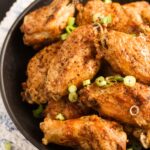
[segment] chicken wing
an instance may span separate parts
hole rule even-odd
[[[115,30],[128,33],[135,33],[139,34],[141,32],[150,35],[150,30],[149,26],[144,25],[142,14],[143,8],[148,7],[150,7],[150,5],[146,2],[141,1],[143,2],[130,3],[126,5],[123,5],[123,6],[118,3],[105,3],[100,0],[89,0],[84,7],[81,3],[77,7],[78,11],[77,20],[77,24],[80,25],[84,25],[92,23],[94,20],[95,16],[99,17],[101,19],[104,17],[110,16],[111,14],[112,20],[111,22],[107,24],[107,28],[113,30],[111,29]],[[145,18],[147,18],[146,16],[148,16],[148,11],[145,10],[145,15],[146,13]]]
[[[80,103],[79,102],[73,103],[69,102],[69,101],[66,97],[58,101],[50,100],[49,101],[47,106],[44,112],[45,116],[47,116],[51,118],[52,119],[56,119],[56,117],[60,112],[64,117],[66,119],[71,119],[78,118],[80,117],[88,114],[90,110],[86,107]]]
[[[34,11],[25,16],[23,24],[21,27],[21,30],[24,34],[24,42],[26,45],[30,45],[36,47],[39,45],[46,43],[50,43],[48,42],[53,41],[56,39],[60,37],[60,35],[65,28],[67,24],[68,20],[68,18],[74,15],[75,11],[75,7],[73,3],[71,3],[71,0],[60,0],[54,0],[47,6],[45,6]]]
[[[51,59],[56,56],[57,51],[59,50],[62,43],[63,42],[58,42],[58,43],[51,45],[45,48],[39,52],[32,58],[31,59],[28,64],[27,69],[27,80],[23,85],[24,92],[22,92],[23,99],[27,101],[27,102],[32,104],[33,103],[46,103],[48,100],[48,96],[47,91],[45,87],[45,82],[47,75],[48,67]]]
[[[143,35],[133,37],[133,35],[126,34],[121,32],[114,31],[110,31],[106,33],[100,35],[100,44],[101,46],[100,51],[103,51],[105,59],[109,62],[112,68],[118,73],[125,75],[131,75],[135,76],[138,80],[146,84],[150,84],[150,42],[148,37]]]
[[[126,86],[122,83],[117,83],[109,87],[103,88],[105,87],[99,87],[94,84],[85,88],[80,91],[80,101],[85,105],[98,111],[100,115],[107,117],[109,117],[124,123],[130,124],[136,126],[140,126],[145,128],[149,128],[150,126],[150,87],[137,83],[134,87],[130,87]]]
[[[44,134],[43,143],[43,144],[47,145],[49,143],[53,143],[67,146],[82,150],[126,150],[126,145],[127,139],[126,134],[127,133],[123,132],[122,127],[118,124],[117,123],[104,120],[98,117],[93,115],[94,116],[88,116],[77,119],[62,121],[51,120],[50,118],[46,118],[43,123],[40,124],[40,127]]]
[[[69,85],[72,84],[76,85],[77,87],[81,86],[83,81],[88,79],[92,79],[96,74],[98,71],[100,67],[100,61],[102,56],[100,52],[100,50],[98,54],[95,47],[94,41],[97,35],[97,33],[95,29],[92,25],[87,25],[89,26],[83,26],[79,27],[75,30],[72,33],[62,45],[60,50],[58,52],[56,57],[54,57],[50,63],[50,65],[47,76],[46,86],[50,95],[53,99],[59,99],[63,96],[67,95],[67,90]]]
[[[124,11],[119,3],[116,3],[106,4],[100,0],[89,0],[85,6],[84,6],[81,4],[77,7],[79,12],[77,16],[77,24],[80,25],[84,25],[93,23],[94,16],[98,14],[99,14],[103,17],[110,15],[113,17],[112,21],[109,25],[108,23],[108,27],[111,27],[111,29],[117,29],[119,31],[130,32],[127,30],[130,30],[127,25],[128,21],[128,18]]]

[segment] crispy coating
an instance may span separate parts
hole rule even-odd
[[[62,45],[60,50],[58,52],[56,57],[50,62],[50,66],[48,72],[46,86],[50,95],[53,99],[59,99],[63,96],[67,95],[67,90],[69,85],[72,84],[76,85],[77,87],[81,86],[83,81],[88,79],[92,79],[96,74],[98,71],[100,67],[101,54],[100,53],[98,54],[95,47],[94,41],[97,35],[96,31],[92,25],[87,25],[89,26],[83,26],[79,27],[75,30],[72,33]]]
[[[150,8],[150,4],[148,2],[144,1],[136,1],[138,2],[134,2],[123,5],[123,7],[125,10],[125,11],[127,14],[132,20],[133,21],[139,24],[139,25],[143,23],[144,24],[148,24],[149,26],[150,20],[149,14]]]
[[[60,42],[53,44],[47,47],[46,47],[35,55],[29,62],[27,68],[27,81],[24,83],[23,84],[24,92],[22,93],[23,99],[27,101],[29,103],[46,103],[48,100],[48,96],[47,91],[45,87],[45,82],[47,75],[47,73],[49,65],[51,59],[56,56],[57,51],[59,50],[62,43],[63,42]]]
[[[43,143],[43,144],[47,145],[49,143],[53,143],[67,146],[72,147],[76,149],[83,150],[126,150],[126,143],[127,139],[125,132],[123,132],[122,127],[118,124],[114,122],[107,121],[102,119],[97,116],[93,115],[94,116],[88,116],[77,119],[74,119],[65,121],[61,121],[51,120],[50,118],[46,118],[43,123],[40,124],[40,127],[44,134]]]
[[[147,38],[147,36],[142,35],[134,37],[131,35],[120,32],[114,31],[110,31],[108,32],[100,35],[101,42],[101,46],[102,46],[100,50],[101,52],[103,49],[105,59],[109,62],[111,66],[114,70],[115,71],[124,75],[131,75],[135,76],[138,80],[146,84],[150,84],[150,45],[149,38]]]
[[[149,128],[150,126],[150,87],[137,83],[134,87],[130,87],[126,86],[122,83],[117,83],[109,87],[103,88],[105,87],[99,87],[94,84],[85,88],[80,91],[80,101],[85,105],[98,111],[100,115],[112,118],[121,122],[129,124],[136,126],[140,126],[145,128]]]
[[[70,0],[60,0],[53,0],[49,5],[42,7],[26,15],[24,19],[23,25],[21,26],[21,30],[24,34],[24,42],[26,45],[30,45],[36,47],[39,45],[46,43],[50,43],[48,42],[53,41],[56,39],[60,37],[60,35],[65,28],[67,24],[68,20],[69,17],[73,16],[75,11],[75,7],[73,3],[70,3]]]
[[[149,26],[146,26],[145,24],[144,17],[146,21],[149,16],[148,11],[150,6],[147,2],[141,1],[143,2],[137,2],[131,3],[124,5],[123,6],[118,3],[111,3],[107,4],[103,2],[100,0],[89,0],[84,7],[82,4],[79,4],[77,8],[79,12],[77,16],[77,24],[80,25],[84,25],[89,24],[93,22],[93,18],[96,14],[100,14],[102,18],[103,16],[105,17],[111,15],[112,17],[112,22],[107,25],[107,29],[115,30],[128,33],[138,33],[142,32],[146,34],[150,35],[150,31]]]
[[[66,97],[65,97],[58,101],[50,100],[49,100],[48,104],[44,112],[45,116],[47,116],[51,118],[52,119],[56,119],[57,114],[61,113],[65,118],[66,119],[71,119],[78,118],[80,117],[88,114],[90,110],[86,107],[80,103],[78,102],[73,103],[69,102],[68,98]]]

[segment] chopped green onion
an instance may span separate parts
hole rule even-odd
[[[62,34],[61,36],[61,40],[66,40],[71,32],[75,30],[77,28],[74,26],[75,22],[75,18],[73,17],[69,17],[68,22],[68,26],[67,24],[66,31],[67,33]]]
[[[104,77],[103,76],[99,76],[101,77],[96,78],[95,82],[97,86],[101,86],[100,87],[108,85],[107,84],[107,83]]]
[[[4,143],[5,150],[11,150],[12,148],[11,142],[7,141]]]
[[[65,116],[64,118],[63,114],[59,113],[56,115],[56,119],[58,120],[62,120],[61,121],[65,120]]]
[[[77,91],[77,87],[75,85],[71,85],[68,87],[68,91],[71,93],[73,93]]]
[[[125,85],[131,87],[135,86],[136,82],[136,78],[133,76],[126,76],[123,81]]]
[[[91,84],[91,82],[88,78],[88,80],[83,81],[83,86],[87,86]]]
[[[110,15],[105,17],[104,16],[101,20],[101,23],[105,25],[112,23],[112,16]]]
[[[67,33],[69,34],[77,28],[73,26],[67,26],[66,29]]]
[[[129,148],[126,150],[133,150],[133,148]]]
[[[68,21],[68,25],[71,26],[73,26],[75,23],[75,18],[73,17],[69,17]]]
[[[105,3],[112,3],[112,0],[104,0]]]
[[[106,77],[106,81],[111,82],[122,82],[123,81],[123,77],[119,75],[114,75],[116,76],[112,76]]]
[[[68,33],[65,33],[61,35],[61,40],[66,40],[68,36]]]
[[[68,97],[69,101],[73,103],[77,101],[78,99],[78,94],[75,92],[71,93],[70,92]]]
[[[37,118],[41,117],[41,115],[43,111],[43,106],[41,105],[39,105],[37,109],[33,110],[33,115],[36,119]]]
[[[120,75],[115,75],[114,77],[116,81],[121,82],[122,82],[124,78]]]

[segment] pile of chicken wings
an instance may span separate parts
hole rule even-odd
[[[53,143],[82,150],[126,150],[128,142],[130,144],[129,136],[135,137],[145,149],[150,148],[150,70],[150,4],[145,1],[141,1],[129,3],[123,5],[107,0],[103,1],[99,0],[88,0],[84,2],[76,0],[54,0],[48,5],[40,8],[26,15],[20,30],[24,33],[23,39],[25,45],[31,46],[35,49],[42,49],[35,54],[30,60],[27,67],[27,79],[23,84],[23,90],[22,94],[23,100],[31,104],[42,104],[46,105],[44,112],[45,119],[40,125],[41,130],[44,134],[42,141],[45,145]],[[115,82],[107,86],[99,86],[95,83],[95,79],[100,76],[107,77],[118,74],[123,77],[128,76],[136,77],[136,83],[132,86],[128,86],[121,82]],[[75,26],[71,32],[70,31],[62,41],[61,37],[66,31],[68,21],[70,17],[75,18]],[[68,89],[69,85],[74,85],[77,89],[76,101],[69,101],[68,95],[69,95]],[[89,80],[90,84],[83,86],[83,82]]]

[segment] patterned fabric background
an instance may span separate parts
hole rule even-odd
[[[15,126],[8,115],[3,103],[1,96],[0,94],[0,150],[4,150],[6,149],[5,147],[10,145],[11,142],[11,150],[37,150],[30,142],[26,140],[16,128]],[[0,50],[1,50],[3,43],[8,31],[13,23],[22,11],[30,4],[35,0],[17,0],[13,5],[10,10],[7,14],[6,16],[0,24],[0,37],[1,35],[0,42]]]

